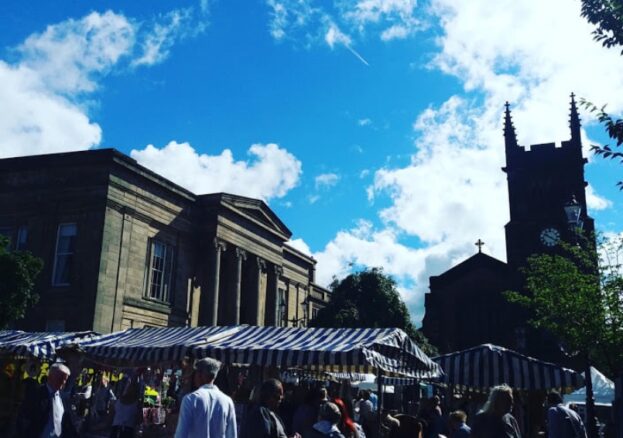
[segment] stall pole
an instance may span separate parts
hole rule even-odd
[[[382,414],[384,398],[383,394],[383,381],[382,383],[383,377],[382,370],[379,368],[377,368],[377,381],[378,403],[377,410],[378,432],[378,437],[380,438],[382,435]]]

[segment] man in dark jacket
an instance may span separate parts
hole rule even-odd
[[[70,409],[64,405],[60,392],[64,386],[70,374],[69,368],[61,363],[54,363],[50,367],[46,384],[42,385],[34,391],[25,399],[20,411],[20,437],[27,438],[55,437],[68,438],[79,437],[71,420]]]
[[[241,432],[241,438],[287,438],[284,425],[277,413],[278,408],[283,398],[283,387],[280,381],[276,379],[268,379],[261,384],[259,399],[259,404],[252,409],[246,416]],[[295,437],[301,437],[295,433]]]

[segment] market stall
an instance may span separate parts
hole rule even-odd
[[[4,330],[0,332],[0,355],[19,357],[34,357],[47,360],[53,360],[56,356],[57,350],[68,345],[90,340],[98,335],[92,331],[68,332],[26,332],[18,330]]]
[[[479,390],[484,390],[504,383],[515,389],[524,390],[539,390],[562,389],[567,391],[584,386],[584,379],[581,374],[573,370],[554,364],[523,355],[512,350],[490,344],[484,344],[472,348],[439,356],[432,359],[443,368],[445,374],[441,381],[449,384]]]
[[[263,366],[273,366],[282,369],[294,368],[305,369],[315,369],[333,372],[380,373],[390,375],[424,378],[438,377],[442,374],[439,366],[417,347],[401,329],[320,328],[266,327],[246,326],[229,336],[195,345],[190,349],[194,357],[213,357],[225,363],[233,363]]]
[[[441,366],[445,374],[440,381],[448,386],[445,397],[448,410],[460,409],[468,413],[468,418],[476,413],[484,403],[490,388],[505,383],[514,390],[514,403],[513,414],[518,422],[523,435],[528,437],[537,436],[544,426],[545,418],[544,402],[547,391],[554,389],[564,392],[569,392],[584,385],[584,378],[575,371],[558,365],[526,356],[506,348],[490,344],[485,344],[472,348],[439,356],[432,359]]]

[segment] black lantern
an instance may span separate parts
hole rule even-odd
[[[564,209],[567,219],[569,226],[573,228],[582,228],[582,222],[580,218],[582,210],[581,206],[576,200],[575,196],[572,196],[571,200],[565,204]]]

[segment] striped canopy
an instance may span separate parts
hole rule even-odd
[[[17,330],[7,330],[5,331],[0,331],[0,354],[11,355],[21,357],[36,357],[42,359],[53,360],[56,356],[56,351],[60,348],[67,345],[90,339],[96,335],[93,331],[71,332],[25,332]]]
[[[194,344],[208,342],[218,339],[222,336],[228,336],[242,327],[222,327],[194,327],[140,328],[128,329],[124,331],[110,333],[79,344],[80,350],[84,352],[86,358],[92,361],[112,366],[133,366],[152,365],[161,363],[178,361],[191,354],[190,349]]]
[[[512,350],[490,344],[484,344],[473,348],[436,357],[432,359],[441,366],[445,374],[442,380],[447,383],[473,389],[484,389],[505,383],[514,389],[535,390],[547,390],[557,388],[578,388],[584,386],[584,380],[582,376],[573,370],[520,354]]]
[[[224,337],[217,341],[194,346],[192,350],[196,357],[213,357],[223,362],[265,366],[275,366],[283,369],[292,368],[302,368],[335,372],[351,372],[366,373],[381,370],[388,375],[401,375],[413,377],[435,377],[441,374],[440,368],[417,347],[401,329],[317,328],[308,328],[258,327],[246,326],[229,337]]]

